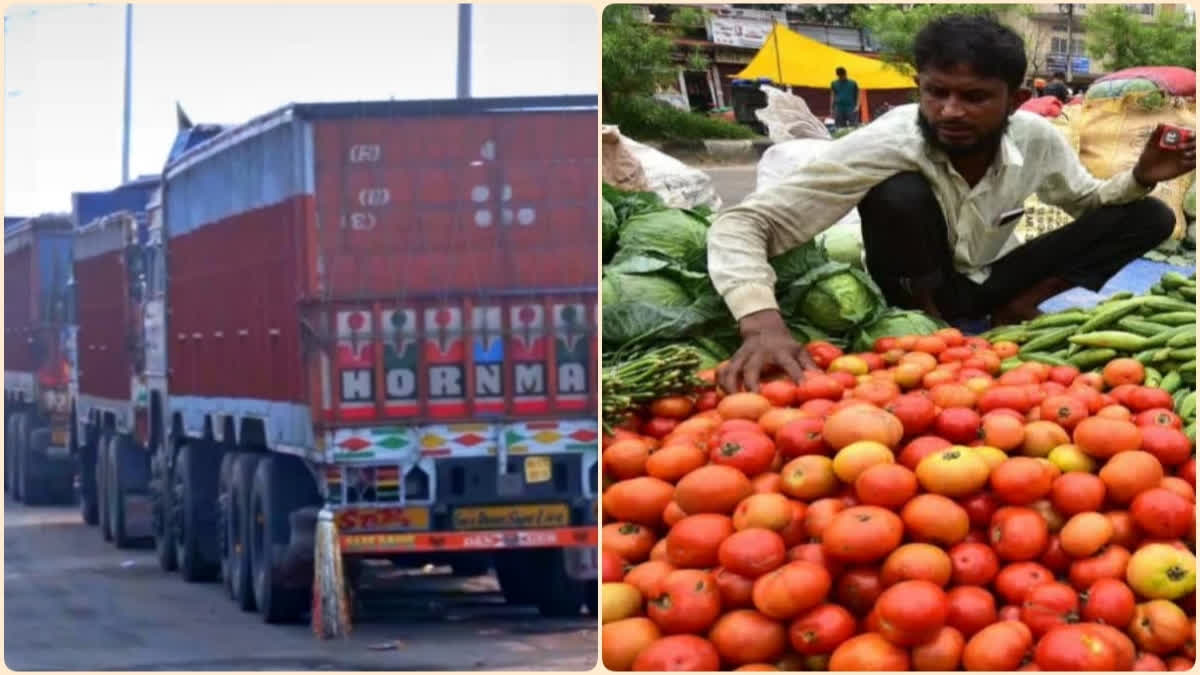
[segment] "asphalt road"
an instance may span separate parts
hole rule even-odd
[[[596,662],[598,638],[594,617],[565,620],[542,619],[533,608],[506,606],[491,576],[462,579],[443,575],[376,575],[387,591],[371,597],[366,619],[358,621],[348,639],[317,641],[307,625],[266,625],[257,614],[243,613],[228,599],[220,583],[190,584],[159,569],[150,550],[120,551],[103,541],[97,529],[82,524],[76,507],[27,507],[4,500],[4,660],[9,669],[78,670],[590,670]]]
[[[742,165],[702,166],[697,167],[707,173],[713,180],[715,188],[723,203],[723,207],[734,206],[748,195],[754,191],[756,176],[756,164]]]

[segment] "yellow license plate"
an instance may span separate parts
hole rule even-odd
[[[566,504],[547,504],[543,505],[524,505],[459,508],[454,511],[454,528],[462,530],[564,527],[570,525],[570,513]]]
[[[526,483],[540,483],[549,481],[552,476],[552,465],[549,457],[539,456],[526,457],[524,465],[525,477]]]

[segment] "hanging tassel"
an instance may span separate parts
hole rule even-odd
[[[348,636],[351,629],[349,605],[336,522],[332,511],[323,507],[319,514],[315,533],[314,576],[312,606],[312,628],[318,638],[325,639]]]

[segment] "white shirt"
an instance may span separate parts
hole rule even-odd
[[[920,172],[928,179],[945,219],[956,268],[978,284],[988,279],[991,264],[1019,245],[1014,233],[1019,218],[999,226],[1000,216],[1019,207],[1035,192],[1042,202],[1060,207],[1075,217],[1103,205],[1128,203],[1149,194],[1153,189],[1139,185],[1129,169],[1103,181],[1091,176],[1060,132],[1042,116],[1020,110],[1013,114],[993,165],[972,189],[942,152],[927,144],[917,124],[918,105],[910,104],[893,109],[871,124],[828,144],[819,155],[776,186],[754,194],[718,215],[708,234],[708,268],[715,286],[737,320],[756,311],[778,308],[773,289],[776,277],[767,260],[809,241],[854,209],[872,187],[900,172]]]

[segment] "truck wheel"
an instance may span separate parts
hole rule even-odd
[[[50,498],[48,482],[45,475],[50,468],[44,465],[39,466],[38,457],[45,458],[46,451],[49,446],[50,436],[50,429],[38,428],[29,433],[21,448],[21,492],[26,504],[31,505],[41,505],[49,503]]]
[[[12,493],[14,499],[18,502],[24,502],[24,495],[22,491],[23,483],[22,475],[25,449],[27,442],[25,413],[18,413],[13,416],[13,428],[14,434],[12,450],[13,460]]]
[[[466,577],[475,577],[484,575],[488,573],[491,567],[491,556],[484,554],[458,554],[453,560],[451,565],[454,575]]]
[[[537,601],[537,590],[536,586],[540,581],[532,563],[533,551],[498,551],[494,556],[494,566],[498,582],[507,602],[511,604],[531,604]]]
[[[556,549],[536,551],[538,564],[532,568],[536,572],[538,597],[537,604],[539,611],[543,616],[557,618],[578,616],[583,603],[587,582],[572,579],[567,575],[563,551]]]
[[[161,569],[167,573],[177,570],[178,563],[171,519],[173,509],[171,500],[172,482],[172,473],[170,459],[165,448],[161,448],[152,455],[151,464],[151,483],[152,527],[155,549],[155,555]]]
[[[99,513],[97,491],[97,452],[94,444],[81,447],[79,457],[79,501],[81,520],[88,525],[97,525],[99,521]]]
[[[291,512],[311,504],[316,489],[305,490],[305,485],[312,482],[298,462],[289,457],[267,456],[260,461],[255,472],[250,502],[249,537],[253,587],[256,603],[266,623],[282,623],[293,622],[301,618],[311,602],[311,588],[299,588],[284,586],[281,577],[282,552],[286,550],[290,535],[289,516]]]
[[[254,611],[257,607],[251,580],[250,550],[249,546],[250,498],[256,471],[261,455],[257,453],[238,452],[233,454],[234,458],[231,470],[230,483],[230,507],[226,523],[227,537],[229,543],[230,593],[235,603],[244,611]]]
[[[134,541],[128,535],[126,517],[126,493],[132,486],[133,479],[132,474],[135,469],[132,463],[140,459],[136,454],[132,439],[125,435],[113,435],[111,442],[111,448],[109,454],[109,464],[108,501],[107,506],[109,514],[108,520],[112,538],[117,548],[121,549],[130,547]]]
[[[79,478],[79,502],[81,518],[86,525],[96,525],[99,519],[96,478],[97,469],[96,464],[96,448],[94,444],[79,444],[76,437],[77,429],[72,427],[72,442],[78,449],[77,457]]]
[[[218,515],[217,534],[222,583],[227,592],[231,592],[231,566],[229,536],[230,483],[232,472],[232,466],[237,456],[235,452],[226,452],[222,458],[218,479],[217,513]]]
[[[6,429],[4,458],[5,464],[5,490],[16,500],[16,478],[17,474],[16,457],[18,453],[17,428],[18,414],[13,414],[6,419]]]
[[[173,506],[168,524],[172,528],[178,565],[185,582],[213,581],[220,572],[216,535],[216,486],[219,468],[219,458],[211,455],[220,451],[215,445],[191,441],[179,450],[172,482],[171,499]]]
[[[113,436],[112,432],[106,430],[101,433],[97,444],[96,487],[98,511],[98,523],[100,532],[104,541],[111,541],[112,533],[110,520],[111,512],[107,507],[110,478],[109,473],[111,444]]]

